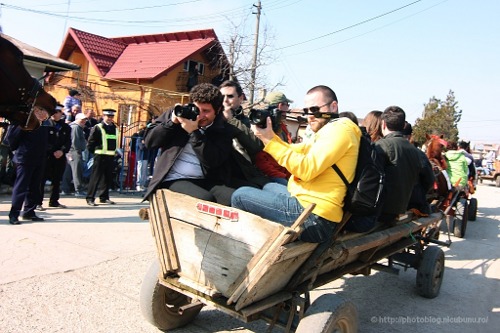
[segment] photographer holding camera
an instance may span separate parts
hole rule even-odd
[[[224,180],[228,173],[227,162],[231,152],[232,144],[231,136],[222,113],[222,104],[223,98],[218,88],[209,83],[202,83],[193,87],[190,93],[191,104],[182,106],[178,105],[161,115],[144,133],[144,143],[147,148],[161,148],[161,154],[158,159],[153,176],[144,197],[146,200],[157,188],[167,188],[175,192],[183,193],[200,199],[229,205],[233,189],[224,185]]]
[[[241,104],[244,99],[243,91],[240,85],[234,81],[227,80],[223,82],[219,88],[224,98],[223,105],[224,109],[223,113],[227,121],[228,128],[231,134],[233,145],[229,162],[231,173],[227,175],[228,181],[228,186],[235,188],[243,186],[249,186],[261,188],[270,181],[255,165],[255,157],[258,152],[262,151],[263,147],[262,143],[253,133],[250,129],[250,123],[249,119],[244,113]]]
[[[282,140],[288,143],[292,143],[292,139],[290,134],[286,125],[286,113],[289,112],[289,106],[293,101],[288,99],[282,92],[272,92],[266,96],[265,101],[268,105],[267,111],[260,111],[252,110],[250,116],[251,123],[261,127],[265,127],[268,115],[270,116],[273,130]],[[255,164],[260,170],[274,182],[277,182],[286,185],[291,174],[286,168],[278,164],[274,158],[268,153],[264,151],[260,151],[256,156]]]
[[[306,142],[298,144],[290,144],[282,140],[272,131],[271,121],[268,117],[266,129],[252,125],[253,132],[265,145],[264,151],[268,153],[292,174],[286,186],[276,183],[267,183],[262,190],[249,187],[243,187],[236,190],[232,197],[232,206],[252,213],[290,227],[311,203],[316,204],[314,209],[304,222],[300,239],[307,242],[321,243],[330,241],[335,230],[343,215],[343,201],[347,190],[346,186],[332,167],[336,163],[350,182],[354,178],[361,134],[360,128],[347,118],[338,118],[337,97],[333,90],[326,86],[316,86],[307,92],[305,102],[308,122],[315,131],[314,137]]]

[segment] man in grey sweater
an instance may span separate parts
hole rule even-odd
[[[80,197],[85,197],[83,181],[83,166],[82,153],[85,151],[87,142],[86,142],[84,130],[85,124],[87,120],[86,116],[82,113],[78,113],[76,117],[75,121],[70,124],[71,128],[71,147],[68,156],[68,161],[72,171],[72,174],[75,191],[75,196]]]

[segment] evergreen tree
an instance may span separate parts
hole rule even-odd
[[[418,117],[413,128],[413,140],[420,145],[426,142],[426,134],[431,134],[444,135],[444,140],[458,142],[458,124],[461,118],[462,112],[458,107],[458,103],[455,99],[454,93],[451,89],[446,98],[446,100],[442,101],[433,96],[428,103],[424,105],[424,110],[421,118]]]

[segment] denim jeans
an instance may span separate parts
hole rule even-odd
[[[262,190],[251,187],[242,187],[238,189],[233,193],[231,201],[232,206],[260,216],[264,218],[281,224],[289,227],[293,224],[304,210],[297,198],[291,196],[284,185],[272,182],[265,185]],[[332,222],[325,219],[314,214],[310,214],[305,221],[303,225],[304,229],[299,238],[306,242],[320,243],[331,239],[337,223]]]

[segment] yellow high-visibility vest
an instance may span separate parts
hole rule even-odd
[[[116,132],[116,127],[115,129],[115,133],[113,134],[107,134],[101,122],[95,126],[98,126],[101,132],[102,136],[102,148],[100,149],[96,149],[94,153],[96,154],[114,156],[115,154],[115,150],[108,150],[108,140],[113,140],[113,138],[116,142],[117,137]]]

